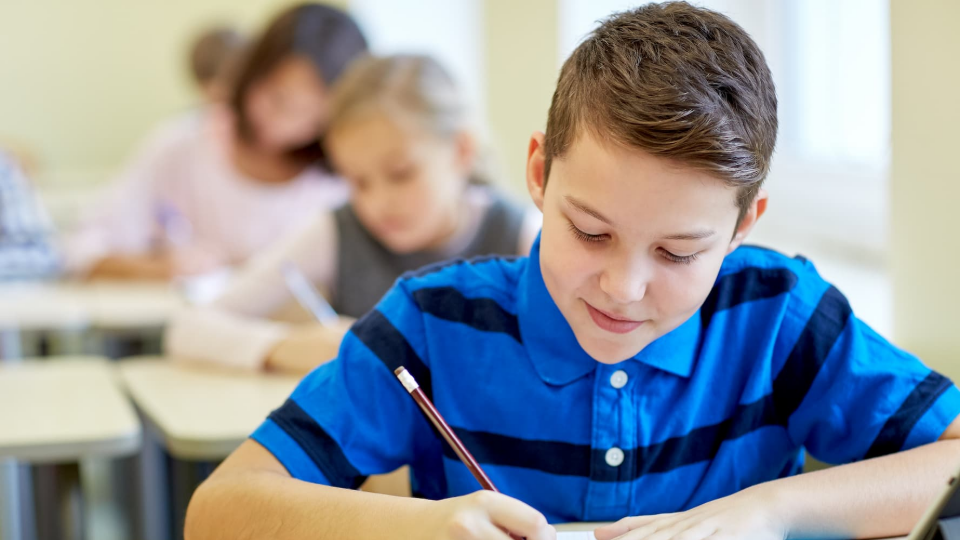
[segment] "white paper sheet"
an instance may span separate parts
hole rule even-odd
[[[595,540],[595,538],[592,531],[563,531],[557,533],[557,540]]]

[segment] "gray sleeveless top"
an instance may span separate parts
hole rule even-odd
[[[338,265],[335,288],[332,292],[332,305],[338,313],[353,317],[360,317],[373,308],[380,299],[403,273],[452,258],[468,258],[491,254],[516,255],[524,213],[522,208],[494,193],[494,200],[488,208],[474,237],[463,250],[457,253],[419,252],[407,254],[395,254],[379,243],[362,225],[349,204],[334,212],[338,238]]]

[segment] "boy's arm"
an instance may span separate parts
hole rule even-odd
[[[483,492],[438,502],[381,495],[317,485],[293,479],[271,453],[254,440],[247,440],[198,488],[190,502],[186,516],[185,539],[204,540],[243,538],[302,539],[345,539],[358,540],[448,538],[509,540],[498,526],[530,540],[552,540],[556,534],[541,514],[523,503],[493,492]]]
[[[925,509],[945,487],[947,481],[960,465],[960,417],[952,422],[939,441],[906,451],[761,484],[682,513],[627,518],[596,531],[598,540],[608,540],[623,535],[623,540],[682,538],[688,540],[730,538],[842,537],[853,538],[875,538],[905,535],[919,520]]]
[[[338,359],[311,372],[292,394],[198,490],[190,504],[187,526],[187,538],[361,539],[508,539],[502,528],[533,540],[553,539],[553,531],[542,514],[522,503],[499,494],[483,492],[437,502],[354,492],[366,476],[385,473],[407,464],[440,465],[440,441],[392,371],[402,365],[414,373],[426,392],[432,388],[424,316],[402,282],[386,295],[377,308],[358,321],[344,339]]]

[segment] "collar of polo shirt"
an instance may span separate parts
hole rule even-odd
[[[536,371],[544,382],[554,385],[566,385],[594,371],[601,364],[588,355],[580,346],[572,329],[551,297],[545,285],[540,268],[540,240],[539,235],[531,250],[528,264],[522,278],[518,307],[518,319],[523,342]],[[651,343],[628,361],[637,361],[681,377],[690,377],[699,348],[701,325],[699,310],[682,325]]]

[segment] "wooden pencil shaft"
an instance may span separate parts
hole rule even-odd
[[[433,424],[485,490],[499,492],[468,450],[459,439],[419,388],[410,393],[426,416]]]

